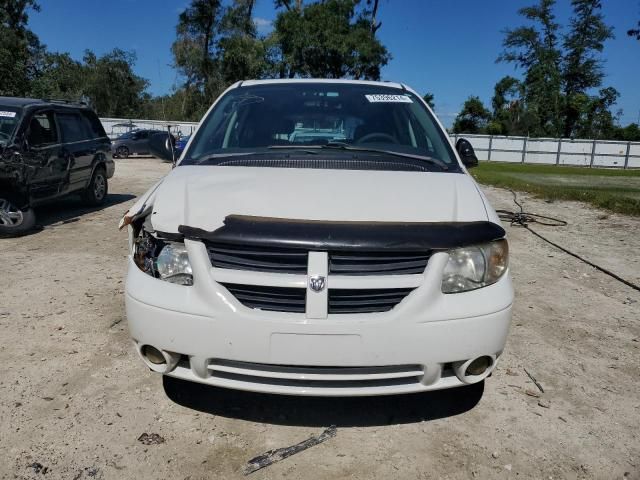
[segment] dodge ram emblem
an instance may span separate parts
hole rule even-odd
[[[324,276],[312,276],[314,277],[309,277],[309,286],[312,291],[316,292],[320,292],[324,289],[326,284],[326,280]]]

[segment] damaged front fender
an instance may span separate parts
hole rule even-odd
[[[119,223],[118,227],[120,231],[125,227],[131,225],[135,225],[143,220],[151,212],[158,188],[162,183],[164,179],[161,179],[138,199],[130,209],[126,211]]]
[[[28,203],[28,182],[35,172],[35,166],[31,165],[24,161],[24,157],[19,152],[7,146],[0,156],[0,192],[2,196],[17,204],[24,204]]]

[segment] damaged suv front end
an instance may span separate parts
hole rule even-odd
[[[209,112],[176,168],[138,201],[122,220],[129,228],[130,255],[126,291],[126,308],[131,336],[144,362],[155,372],[216,386],[272,393],[306,395],[381,395],[435,390],[480,382],[492,372],[505,344],[511,318],[513,291],[508,272],[508,246],[497,216],[457,158],[442,129],[419,97],[402,85],[343,81],[289,81],[281,82],[249,82],[231,87]],[[250,123],[252,116],[269,122]],[[295,139],[308,138],[308,143],[296,143]]]
[[[35,167],[26,162],[21,153],[20,148],[16,143],[16,136],[23,114],[23,109],[19,107],[0,105],[0,236],[7,230],[16,229],[32,219],[33,213],[27,210],[28,200],[27,180]]]

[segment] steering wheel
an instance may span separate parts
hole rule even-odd
[[[393,136],[385,133],[379,132],[374,132],[365,135],[356,141],[355,143],[358,144],[371,142],[372,139],[380,139],[384,142],[388,141],[395,144],[399,143],[397,139]]]

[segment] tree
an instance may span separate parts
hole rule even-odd
[[[636,38],[636,40],[640,40],[640,22],[639,20],[638,25],[639,28],[635,29],[631,29],[627,31],[627,33],[628,35]]]
[[[37,72],[38,62],[44,50],[35,34],[27,28],[28,19],[30,11],[38,12],[40,8],[35,0],[0,0],[0,95],[13,96],[24,96],[28,94],[31,81]]]
[[[431,109],[435,109],[434,94],[428,92],[423,96],[423,100],[428,104]]]
[[[29,94],[34,97],[41,98],[52,98],[76,100],[83,96],[86,93],[85,88],[86,72],[84,66],[81,62],[75,60],[67,53],[45,52],[39,66],[37,75],[31,83]]]
[[[240,80],[264,77],[271,67],[267,59],[267,48],[263,39],[257,38],[257,32],[252,16],[255,0],[236,0],[232,6],[228,7],[222,19],[221,32],[221,37],[218,42],[219,60],[219,66],[224,84],[230,84],[236,81]]]
[[[202,95],[205,100],[212,100],[219,92],[222,87],[221,76],[217,75],[216,54],[215,47],[223,12],[221,0],[191,0],[190,5],[179,15],[178,24],[176,28],[177,37],[172,46],[175,66],[181,75],[186,79],[185,84],[187,89],[193,88]]]
[[[457,116],[454,122],[453,129],[454,133],[469,133],[471,134],[484,133],[488,123],[491,118],[491,112],[485,108],[481,100],[476,96],[470,96],[465,102],[462,109]]]
[[[262,78],[275,75],[271,52],[272,42],[258,37],[253,18],[254,0],[235,0],[229,5],[224,6],[222,0],[191,0],[190,5],[180,14],[177,29],[177,37],[172,46],[175,64],[185,83],[181,86],[182,110],[180,118],[199,118],[219,94],[229,85],[239,80],[254,78]]]
[[[640,127],[637,123],[632,123],[624,127],[616,127],[612,138],[614,139],[627,141],[638,142],[640,141]]]
[[[609,87],[600,90],[596,96],[586,97],[581,97],[582,104],[581,108],[582,114],[576,127],[576,136],[583,138],[587,138],[606,139],[613,138],[616,127],[616,117],[611,113],[611,109],[619,97],[619,93],[615,88]]]
[[[294,6],[291,1],[276,1],[276,5],[282,5],[286,10],[280,11],[275,22],[275,30],[271,36],[271,40],[278,49],[278,69],[281,77],[318,77],[368,79],[379,79],[381,68],[388,63],[390,56],[387,50],[375,37],[375,32],[379,26],[372,28],[373,9],[356,10],[359,0],[326,0],[303,5],[301,1]]]
[[[83,93],[91,100],[93,108],[100,116],[123,117],[129,117],[136,116],[141,109],[145,91],[149,81],[134,74],[133,70],[136,60],[135,54],[117,48],[99,57],[89,50],[86,51],[83,59],[85,72]]]
[[[585,98],[590,90],[601,86],[604,75],[602,67],[603,62],[597,55],[603,51],[605,41],[613,37],[613,29],[605,24],[601,9],[601,0],[571,0],[574,14],[570,23],[570,31],[564,38],[563,45],[566,51],[563,68],[563,88],[565,97],[563,118],[564,122],[563,132],[565,137],[570,137],[576,134],[581,117],[584,112],[581,107],[585,106]]]
[[[494,87],[494,95],[492,99],[492,118],[487,128],[488,133],[498,135],[527,135],[532,125],[539,120],[535,117],[532,121],[532,117],[525,109],[524,93],[525,85],[515,77],[507,76],[501,79]]]
[[[561,89],[561,53],[558,46],[558,27],[552,10],[556,0],[540,0],[538,4],[520,9],[519,13],[534,24],[506,31],[503,53],[498,57],[498,61],[513,63],[524,71],[524,78],[522,86],[522,96],[525,103],[520,107],[527,110],[532,121],[529,130],[532,135],[557,135],[560,129]]]

